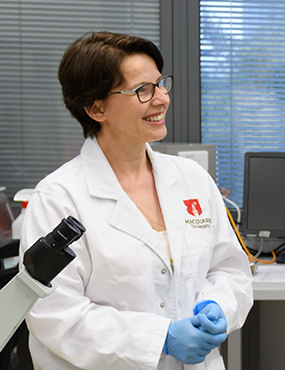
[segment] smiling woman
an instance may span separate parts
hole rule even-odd
[[[133,158],[133,153],[128,151],[134,148],[137,156],[139,144],[143,155],[140,157],[145,159],[145,143],[151,141],[163,139],[167,133],[165,123],[165,116],[170,102],[169,97],[165,90],[155,87],[153,97],[146,102],[142,103],[138,98],[137,94],[127,95],[110,95],[105,99],[94,102],[90,110],[87,109],[88,114],[95,120],[101,124],[101,129],[97,137],[100,146],[110,162],[114,158],[116,163],[119,155],[125,156],[122,160],[129,164],[128,158]],[[140,86],[142,81],[158,81],[161,77],[160,73],[154,60],[148,54],[136,54],[125,57],[122,61],[120,67],[124,80],[117,88],[122,91],[131,86]],[[110,142],[114,143],[110,149]],[[110,153],[113,147],[114,153]],[[131,172],[133,175],[133,168]]]
[[[224,370],[224,364],[217,348],[226,339],[227,333],[242,325],[252,304],[251,276],[248,261],[229,223],[219,191],[209,174],[191,160],[153,152],[148,142],[163,139],[167,133],[165,122],[170,101],[169,94],[172,84],[172,75],[162,75],[163,59],[158,48],[148,40],[138,37],[107,32],[95,32],[78,39],[65,52],[59,67],[59,77],[66,106],[82,126],[85,140],[79,155],[43,179],[37,186],[30,200],[23,227],[21,254],[37,239],[64,217],[74,215],[86,228],[85,236],[72,245],[77,257],[56,279],[57,289],[52,295],[37,303],[27,317],[30,334],[30,349],[36,370],[75,369],[93,370],[97,369],[126,370],[183,370],[186,363],[192,370]]]

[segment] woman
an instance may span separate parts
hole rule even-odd
[[[82,126],[85,140],[79,156],[64,165],[39,183],[28,206],[21,243],[22,254],[37,239],[51,230],[62,218],[72,215],[84,224],[87,230],[83,237],[71,246],[78,257],[54,279],[58,287],[52,295],[38,302],[26,318],[30,332],[30,347],[36,370],[73,369],[155,370],[206,369],[220,370],[225,368],[217,348],[229,332],[241,327],[252,304],[252,294],[249,264],[228,222],[222,199],[212,179],[198,164],[186,159],[154,153],[147,143],[163,139],[166,135],[165,117],[169,104],[169,94],[172,84],[172,76],[162,76],[163,60],[158,48],[149,41],[136,37],[106,32],[97,32],[81,38],[71,45],[64,55],[59,68],[59,77],[66,106]]]

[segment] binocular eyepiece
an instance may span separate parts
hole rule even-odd
[[[45,285],[49,286],[52,279],[68,265],[76,256],[72,249],[68,248],[70,244],[78,240],[86,230],[84,226],[76,219],[72,215],[67,218],[64,218],[56,228],[44,237],[37,240],[25,253],[23,262],[27,271],[28,271],[31,276]]]
[[[77,220],[74,217],[70,216],[66,219],[63,219],[59,225],[51,232],[43,238],[45,243],[51,248],[57,251],[60,251],[67,246],[77,240],[82,236],[85,231],[84,226]]]

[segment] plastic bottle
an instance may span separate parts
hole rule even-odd
[[[22,226],[24,220],[26,209],[32,193],[34,189],[27,188],[26,189],[22,189],[16,193],[13,199],[15,201],[20,201],[22,205],[21,207],[21,211],[19,215],[12,223],[12,238],[15,239],[20,239]]]

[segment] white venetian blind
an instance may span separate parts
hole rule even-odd
[[[200,8],[201,34],[200,38],[201,58],[201,97],[202,139],[203,143],[218,143],[219,186],[225,186],[233,192],[229,197],[241,206],[243,190],[243,168],[244,152],[249,151],[285,151],[285,0],[250,0],[214,1],[200,0]]]
[[[21,188],[34,187],[41,178],[78,153],[83,140],[83,136],[80,124],[72,118],[62,102],[60,86],[57,77],[57,71],[60,60],[68,45],[86,32],[104,30],[134,34],[148,38],[159,46],[160,24],[160,15],[159,0],[149,0],[139,1],[133,0],[103,1],[53,0],[10,0],[6,1],[0,0],[0,186],[6,186],[10,198]]]

